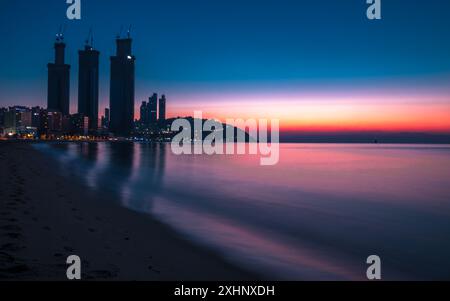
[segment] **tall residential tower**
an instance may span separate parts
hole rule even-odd
[[[162,124],[165,122],[166,118],[166,98],[163,94],[159,100],[159,123]]]
[[[48,63],[48,94],[47,103],[48,111],[59,112],[66,116],[69,115],[70,105],[70,65],[65,64],[65,50],[66,44],[64,43],[62,34],[58,34],[54,45],[55,53],[55,63]]]
[[[89,118],[89,131],[96,131],[98,127],[98,115],[99,81],[99,51],[93,49],[93,40],[91,36],[91,41],[88,40],[84,49],[79,51],[79,69],[78,92],[78,113],[81,115]]]
[[[134,124],[134,107],[135,85],[135,58],[132,54],[131,48],[132,40],[129,34],[127,38],[122,38],[118,37],[116,40],[117,48],[116,56],[111,57],[110,97],[110,131],[118,136],[128,136],[132,131]]]
[[[149,119],[148,117],[149,124],[151,126],[156,126],[157,124],[157,112],[158,100],[158,96],[155,92],[150,98],[149,96],[148,108]]]

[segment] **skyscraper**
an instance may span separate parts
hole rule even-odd
[[[149,119],[149,123],[151,126],[155,126],[157,123],[157,110],[158,100],[158,96],[155,92],[149,99],[148,107]]]
[[[91,38],[91,43],[87,42],[84,49],[79,51],[79,69],[78,92],[78,113],[89,118],[89,131],[95,131],[98,127],[98,108],[99,86],[99,51],[93,49],[92,40]]]
[[[110,112],[109,108],[105,108],[104,112],[104,116],[105,120],[104,118],[105,123],[104,127],[109,128],[110,122]]]
[[[62,113],[64,115],[69,115],[70,91],[70,65],[65,64],[65,45],[62,34],[58,34],[54,45],[55,51],[55,63],[48,63],[48,97],[47,102],[48,110]]]
[[[148,126],[148,119],[149,115],[148,110],[148,105],[146,101],[143,101],[140,107],[140,120],[141,126],[145,126],[144,127]]]
[[[105,132],[105,130],[109,129],[110,119],[110,111],[107,107],[106,109],[105,107],[104,114],[101,119],[101,123],[102,131]]]
[[[163,94],[159,100],[159,123],[162,124],[165,122],[166,118],[166,98]]]
[[[131,50],[132,40],[128,34],[127,38],[116,38],[117,49],[116,56],[111,56],[110,100],[110,131],[119,136],[128,136],[132,131],[134,123],[134,106],[135,84],[135,57],[132,55]]]

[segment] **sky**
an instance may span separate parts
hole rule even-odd
[[[0,106],[21,105],[46,105],[47,85],[47,63],[53,60],[53,45],[55,36],[61,24],[65,24],[66,56],[71,68],[71,112],[77,111],[77,51],[82,48],[91,27],[94,33],[94,47],[100,51],[100,111],[109,104],[109,57],[115,53],[115,38],[122,26],[124,34],[130,25],[136,64],[136,119],[140,103],[154,92],[167,95],[169,117],[193,115],[194,110],[201,110],[204,116],[224,120],[228,118],[278,118],[283,131],[379,131],[450,132],[450,0],[382,0],[382,20],[371,21],[366,18],[366,0],[275,0],[208,0],[122,1],[82,0],[81,21],[71,21],[66,18],[66,0],[12,1],[0,0],[0,34],[2,40],[0,51]]]

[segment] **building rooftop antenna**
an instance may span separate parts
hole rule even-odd
[[[132,26],[130,25],[128,30],[127,33],[127,38],[130,39],[131,37],[131,30]]]
[[[89,33],[87,37],[85,42],[87,46],[93,47],[93,35],[92,26],[89,31]]]
[[[66,25],[62,26],[62,31],[60,26],[60,39],[62,43],[64,40],[64,34],[66,30]]]
[[[60,25],[59,29],[56,35],[56,41],[59,42],[62,40],[61,35],[62,29],[62,25]]]
[[[123,29],[123,25],[121,25],[120,30],[118,34],[116,36],[117,39],[120,39],[122,34]]]

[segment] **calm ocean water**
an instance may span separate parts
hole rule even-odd
[[[122,143],[62,143],[58,144],[35,144],[36,148],[55,157],[61,174],[80,177],[92,190],[114,194],[117,201],[126,208],[146,213],[170,226],[185,237],[218,253],[229,261],[270,279],[303,280],[365,280],[368,256],[374,254],[382,257],[382,279],[450,279],[450,146],[416,145],[300,144],[281,144],[279,164],[274,166],[260,166],[259,157],[254,155],[238,156],[174,156],[168,144]]]

